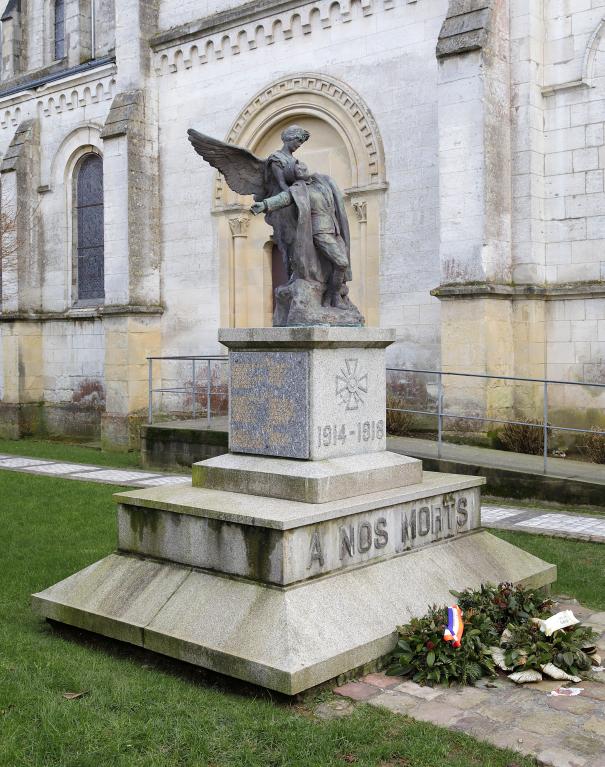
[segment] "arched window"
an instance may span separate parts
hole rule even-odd
[[[55,60],[63,59],[65,55],[65,34],[64,11],[64,0],[55,0],[54,7],[54,56]]]
[[[101,156],[94,154],[88,154],[80,162],[77,169],[75,181],[75,210],[77,265],[77,300],[98,300],[104,298],[104,218],[103,195],[103,162]]]

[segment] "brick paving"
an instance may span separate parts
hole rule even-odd
[[[605,767],[605,673],[595,675],[595,681],[584,681],[578,684],[546,680],[535,684],[519,686],[500,675],[497,680],[483,679],[475,687],[453,688],[420,686],[408,680],[374,673],[335,689],[334,693],[343,699],[356,702],[350,709],[336,708],[334,716],[346,715],[361,703],[384,707],[395,713],[465,733],[477,739],[536,758],[539,765],[546,767]],[[575,615],[601,634],[598,644],[599,651],[605,658],[605,613],[592,611],[577,604],[575,600],[559,597],[557,609],[572,609]],[[550,697],[550,691],[562,685],[584,688],[578,697]],[[323,704],[322,719],[328,716],[327,704]]]

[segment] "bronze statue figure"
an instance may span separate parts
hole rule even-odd
[[[351,280],[349,227],[342,193],[332,178],[326,175],[310,173],[305,164],[294,158],[294,153],[309,137],[309,132],[297,126],[290,126],[282,132],[282,148],[274,152],[264,161],[244,148],[222,142],[190,129],[188,133],[189,139],[197,153],[222,173],[230,188],[236,193],[254,195],[255,203],[250,207],[253,214],[266,213],[265,219],[273,229],[273,238],[287,268],[288,282],[275,290],[274,326],[313,325],[362,326],[365,320],[349,298],[347,282]]]

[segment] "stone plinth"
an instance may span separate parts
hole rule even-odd
[[[229,348],[230,376],[230,451],[238,453],[315,460],[384,451],[386,447],[386,377],[384,351],[395,339],[394,331],[364,328],[320,327],[290,327],[286,328],[242,329],[220,330],[219,341]]]
[[[311,503],[321,503],[355,496],[361,494],[408,486],[422,481],[422,464],[420,460],[385,451],[385,452],[316,461],[301,461],[257,456],[228,454],[197,463],[192,466],[192,486]]]
[[[252,579],[258,582],[285,586],[396,556],[434,543],[459,538],[480,528],[480,506],[479,487],[484,481],[473,477],[427,473],[423,482],[408,487],[366,494],[326,503],[306,503],[218,491],[212,491],[184,486],[131,491],[118,494],[118,549],[123,552],[155,558]]]
[[[221,331],[220,340],[231,349],[231,448],[241,450],[195,464],[192,485],[168,486],[118,493],[118,552],[32,597],[34,608],[43,616],[109,636],[292,695],[391,652],[396,642],[396,626],[424,613],[429,605],[451,603],[451,591],[502,580],[542,587],[556,579],[556,568],[481,529],[480,478],[425,472],[420,462],[384,450],[385,398],[384,348],[394,339],[391,331],[321,327]]]

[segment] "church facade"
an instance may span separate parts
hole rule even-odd
[[[312,134],[297,154],[312,170],[331,175],[345,192],[352,237],[352,298],[371,325],[397,328],[398,343],[390,350],[390,366],[596,382],[605,382],[605,0],[263,0],[245,3],[219,0],[9,0],[2,17],[2,70],[0,86],[1,280],[0,329],[0,433],[9,436],[39,432],[88,434],[114,446],[133,447],[147,404],[147,356],[218,354],[217,328],[269,325],[281,261],[264,220],[249,213],[250,200],[233,194],[219,176],[193,153],[185,131],[190,127],[265,156],[278,147],[282,128],[296,122]],[[446,393],[469,413],[499,417],[539,415],[542,388],[478,379],[450,379]],[[555,394],[555,406],[579,422],[598,424],[599,396],[579,387]],[[156,369],[164,384],[178,385],[178,375],[167,365]]]

